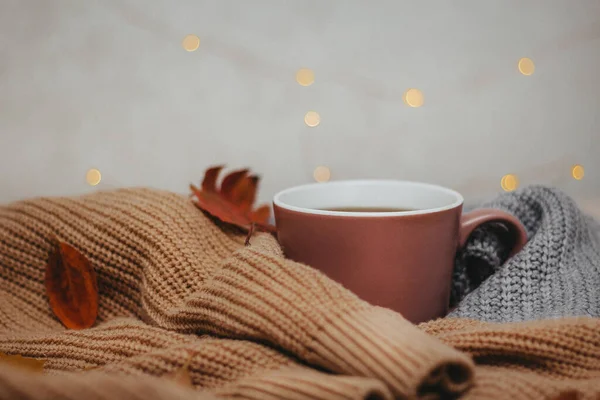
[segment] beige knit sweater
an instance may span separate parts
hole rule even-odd
[[[253,237],[251,247],[243,247],[244,236],[215,224],[184,197],[161,191],[133,189],[99,193],[76,198],[47,198],[28,200],[0,207],[0,352],[45,359],[45,373],[35,373],[0,363],[0,399],[209,399],[218,398],[257,399],[341,399],[444,398],[456,393],[472,399],[493,398],[522,399],[600,397],[600,321],[596,319],[572,319],[497,326],[468,320],[442,319],[416,327],[392,311],[371,306],[315,270],[284,259],[276,241],[266,233]],[[53,235],[73,245],[88,257],[97,272],[100,295],[99,317],[95,327],[80,331],[66,330],[50,311],[42,279]],[[163,377],[188,362],[195,391]]]

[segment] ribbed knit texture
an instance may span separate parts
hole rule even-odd
[[[209,399],[218,398],[259,399],[350,399],[443,398],[460,394],[477,398],[547,398],[575,389],[589,397],[600,392],[595,380],[600,381],[600,322],[595,319],[565,320],[505,326],[465,320],[443,319],[416,327],[391,310],[371,306],[312,268],[284,259],[275,238],[265,234],[254,235],[251,247],[243,247],[244,235],[214,223],[184,197],[166,192],[143,189],[126,189],[78,197],[32,199],[0,207],[0,352],[46,359],[45,373],[37,374],[0,363],[0,399]],[[44,270],[54,235],[79,249],[96,269],[100,294],[99,318],[94,328],[78,331],[66,330],[50,311],[43,283]],[[188,362],[195,391],[162,377]],[[499,383],[513,382],[508,390]]]
[[[503,194],[482,206],[506,210],[516,216],[524,225],[528,233],[529,241],[523,250],[507,261],[509,244],[502,235],[504,231],[492,225],[485,225],[474,232],[463,252],[457,258],[453,281],[453,302],[459,305],[450,315],[456,317],[470,318],[493,322],[510,322],[573,316],[585,316],[600,317],[600,224],[582,213],[571,198],[559,190],[542,186],[530,186],[513,192]]]

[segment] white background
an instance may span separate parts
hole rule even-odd
[[[291,1],[193,0],[0,0],[0,203],[34,196],[69,195],[124,186],[148,186],[186,193],[190,182],[199,182],[207,165],[225,163],[234,168],[249,166],[263,177],[260,199],[267,202],[280,189],[311,181],[314,168],[323,164],[331,169],[333,179],[362,178],[393,178],[430,181],[452,187],[473,200],[499,193],[501,176],[508,173],[518,174],[522,185],[541,183],[558,186],[576,198],[585,209],[600,210],[600,0],[480,0],[462,1],[338,0]],[[421,89],[426,103],[420,108],[409,108],[401,101],[404,90],[413,87]],[[295,72],[304,66],[315,70],[316,82],[307,88],[296,84]],[[187,34],[197,34],[202,41],[197,52],[185,52],[180,43]],[[516,65],[521,56],[533,59],[537,68],[531,77],[520,74]],[[104,176],[96,188],[85,183],[87,169],[98,168]],[[312,129],[302,119],[309,109],[321,113],[321,125]],[[586,174],[581,182],[570,177],[570,168],[575,162],[584,165]]]

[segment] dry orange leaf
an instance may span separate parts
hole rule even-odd
[[[269,224],[270,210],[269,205],[264,205],[253,210],[258,185],[260,178],[255,175],[250,175],[248,169],[233,171],[224,177],[219,187],[217,187],[218,177],[224,166],[216,166],[207,169],[200,189],[191,184],[192,195],[196,198],[195,204],[201,209],[220,220],[238,227],[248,232],[247,243],[255,228],[269,232],[275,232],[275,227]]]
[[[50,254],[46,268],[45,281],[46,290],[52,311],[65,326],[70,329],[84,329],[93,326],[96,320],[98,311],[98,291],[95,271],[85,256],[69,244],[55,240],[54,247]]]
[[[16,367],[26,369],[32,371],[38,372],[42,372],[44,368],[45,360],[41,359],[32,358],[26,357],[19,355],[10,355],[0,352],[0,363],[4,363],[9,364]]]

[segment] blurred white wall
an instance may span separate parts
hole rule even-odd
[[[503,174],[516,173],[522,185],[541,182],[563,188],[590,210],[600,205],[600,0],[409,1],[401,0],[250,0],[0,0],[0,203],[35,196],[75,194],[123,186],[149,186],[187,193],[188,183],[200,181],[205,167],[223,162],[234,168],[248,166],[263,176],[260,199],[266,202],[279,189],[313,180],[313,170],[321,164],[330,168],[332,179],[376,177],[421,180],[452,186],[473,200],[499,192]],[[419,88],[424,95],[424,106],[414,109],[404,104],[401,96],[407,88]],[[295,72],[305,66],[315,72],[315,83],[305,88],[295,81]],[[535,61],[535,74],[524,77],[516,66],[522,56]],[[190,53],[182,48],[182,39],[190,33],[201,38],[200,48]],[[91,188],[84,178],[89,168],[98,168],[104,177],[99,185]],[[304,124],[304,114],[313,109],[321,115],[321,124],[313,129]],[[580,182],[570,177],[573,163],[585,166],[585,177]]]

